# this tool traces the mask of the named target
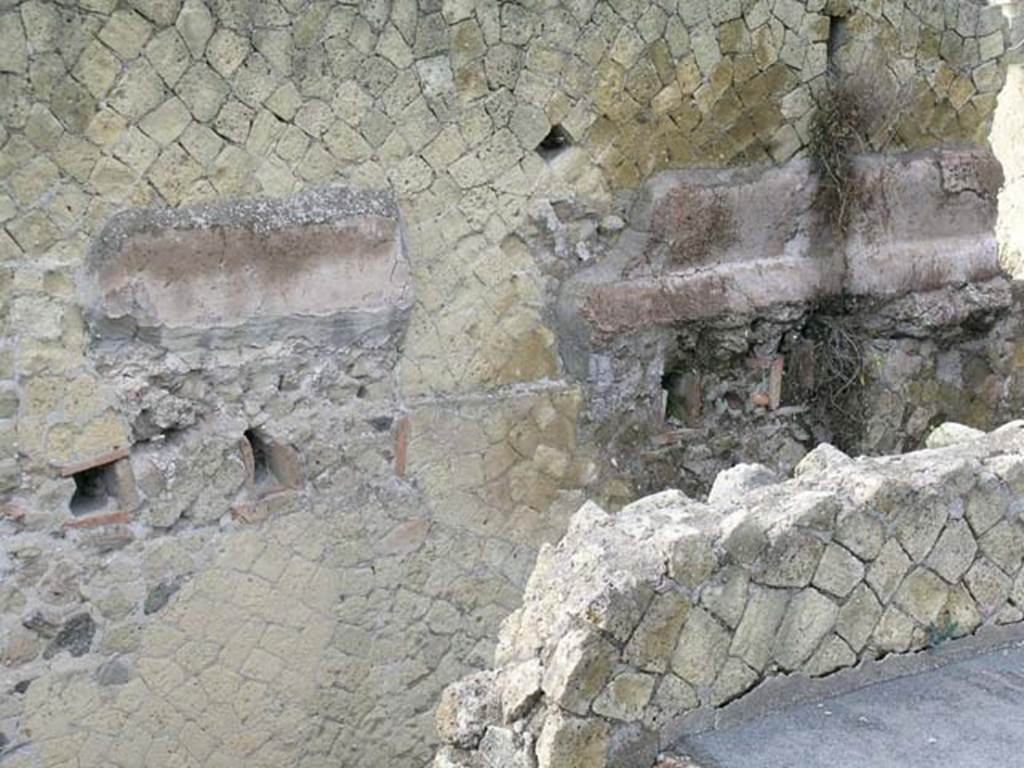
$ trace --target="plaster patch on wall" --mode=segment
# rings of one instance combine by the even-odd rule
[[[175,210],[132,211],[113,218],[94,244],[83,277],[83,296],[92,317],[110,323],[129,321],[135,326],[203,329],[235,326],[256,320],[267,321],[291,316],[324,317],[346,313],[372,315],[408,311],[412,300],[398,211],[391,199],[383,193],[333,189],[281,201],[259,200]]]

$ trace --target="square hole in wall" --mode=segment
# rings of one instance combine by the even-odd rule
[[[71,475],[75,485],[75,491],[70,502],[70,511],[73,516],[80,517],[101,512],[112,511],[117,508],[120,490],[116,462],[93,467],[76,472]]]
[[[700,419],[703,405],[703,383],[701,375],[698,371],[678,363],[667,363],[662,378],[662,419],[664,423],[671,422],[691,427]]]
[[[258,497],[284,489],[293,489],[301,487],[303,483],[303,474],[300,461],[296,451],[291,446],[280,444],[258,429],[249,429],[244,432],[243,451],[248,454],[245,459],[249,469],[251,482],[254,493]]]
[[[573,141],[572,137],[566,129],[558,123],[552,127],[548,133],[535,148],[536,153],[547,162],[549,162],[563,153],[573,145]]]

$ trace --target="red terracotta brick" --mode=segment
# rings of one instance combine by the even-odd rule
[[[129,449],[125,446],[80,462],[64,465],[60,470],[61,477],[68,477],[74,474],[118,461],[129,456]]]
[[[411,423],[408,416],[404,416],[397,422],[396,435],[395,458],[395,472],[398,477],[404,477],[407,469],[407,459],[408,445],[411,428]]]
[[[126,524],[132,521],[132,515],[128,512],[120,510],[115,512],[101,513],[69,521],[65,523],[63,527],[69,529],[75,529],[92,528],[110,525]]]

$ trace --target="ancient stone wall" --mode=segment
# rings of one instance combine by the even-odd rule
[[[867,332],[884,364],[869,370],[864,411],[876,420],[866,451],[914,442],[943,417],[989,426],[1016,409],[1020,341],[1009,284],[990,275],[994,202],[986,139],[1004,74],[1009,27],[1000,9],[958,0],[527,0],[0,0],[0,755],[5,765],[424,765],[433,753],[432,707],[443,685],[490,662],[498,622],[518,605],[538,547],[563,535],[570,513],[589,496],[618,506],[666,477],[700,488],[738,455],[734,447],[677,439],[691,424],[665,424],[665,367],[705,341],[732,305],[719,303],[693,326],[688,309],[597,342],[576,302],[582,287],[672,276],[624,274],[651,190],[666,179],[696,179],[696,232],[730,231],[719,197],[735,180],[794,174],[807,195],[819,177],[805,173],[829,82],[845,82],[876,121],[856,138],[859,168],[919,168],[931,202],[953,211],[967,234],[904,253],[929,263],[887,303],[886,333]],[[731,381],[739,368],[759,381],[706,390],[709,414],[740,392],[741,443],[777,446],[784,467],[832,433],[817,423],[789,428],[803,402],[789,391],[801,367],[781,340],[806,308],[768,302],[732,329],[757,326],[751,346],[721,345],[735,356],[711,372]],[[830,263],[836,250],[813,215],[805,265]],[[962,174],[942,175],[952,156],[977,158]],[[724,258],[749,269],[752,254],[734,247]],[[746,440],[750,423],[778,440]],[[900,230],[913,245],[920,222]]]
[[[952,424],[938,429],[929,442],[939,447],[897,457],[855,460],[824,444],[808,455],[797,468],[795,478],[781,484],[765,466],[741,465],[720,475],[705,504],[671,490],[644,498],[611,515],[590,502],[578,511],[559,545],[542,549],[521,607],[503,624],[495,667],[447,688],[438,711],[438,729],[448,745],[437,755],[435,766],[646,767],[692,722],[739,698],[773,675],[821,677],[864,660],[920,650],[972,634],[982,626],[1020,622],[1024,616],[1024,529],[1019,513],[1024,499],[1024,423],[1013,422],[989,434]]]

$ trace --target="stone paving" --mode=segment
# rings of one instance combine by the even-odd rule
[[[989,768],[1020,765],[1024,749],[1024,648],[1017,646],[946,665],[936,670],[873,685],[833,698],[782,710],[744,725],[689,738],[679,748],[695,768],[828,768],[839,765],[849,768]]]

